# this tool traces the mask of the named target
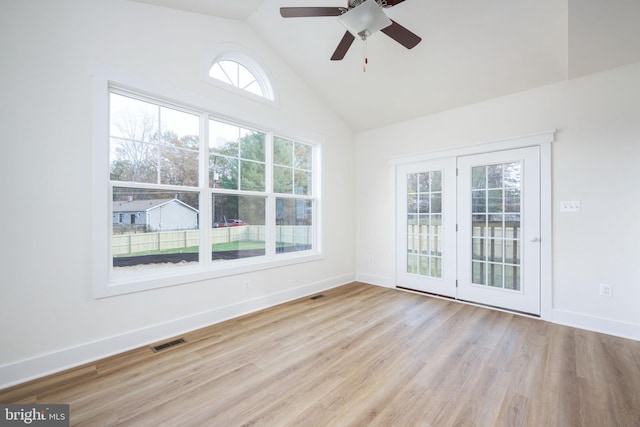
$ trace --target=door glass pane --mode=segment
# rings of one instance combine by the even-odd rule
[[[481,261],[485,260],[485,254],[486,240],[482,238],[472,238],[472,259],[475,260]]]
[[[473,283],[478,285],[482,285],[486,284],[485,267],[486,263],[473,261],[472,264],[472,279]]]
[[[417,274],[418,272],[417,270],[418,256],[416,255],[409,254],[407,258],[407,273],[413,274]]]
[[[484,236],[486,232],[486,228],[487,216],[485,215],[472,215],[472,236],[476,237],[480,237]]]
[[[493,189],[488,191],[487,199],[488,211],[490,213],[498,213],[503,211],[502,194],[502,189]]]
[[[473,167],[471,176],[472,182],[472,237],[472,279],[474,284],[519,291],[520,285],[521,211],[521,164],[517,162],[487,165]]]
[[[425,193],[429,191],[431,179],[430,173],[426,172],[427,173],[422,173],[418,174],[419,192]]]
[[[510,266],[505,266],[505,288],[513,290],[520,290],[520,267],[515,265]]]
[[[504,195],[504,200],[505,212],[520,212],[520,190],[516,188],[505,188]]]
[[[472,190],[472,213],[486,213],[487,208],[486,203],[487,198],[486,191],[482,190]]]
[[[430,247],[431,246],[429,240],[431,236],[429,236],[424,234],[420,234],[419,239],[420,254],[425,255],[427,255]]]
[[[408,175],[407,176],[407,192],[408,194],[412,194],[417,193],[417,174],[410,174]]]
[[[417,198],[418,202],[418,208],[420,213],[428,213],[430,212],[430,208],[429,197],[428,193],[420,193]]]
[[[443,242],[441,234],[436,236],[433,236],[433,244],[430,249],[431,249],[431,255],[438,257],[442,257],[443,253]]]
[[[407,265],[407,273],[433,278],[442,278],[443,235],[442,218],[442,170],[407,174]]]
[[[442,213],[442,194],[441,192],[439,193],[432,193],[430,199],[430,212],[431,214]]]
[[[502,273],[503,265],[495,263],[489,263],[488,266],[489,266],[488,277],[488,282],[489,286],[501,288],[503,287],[503,277]]]
[[[438,192],[438,191],[442,191],[442,173],[443,172],[440,171],[436,172],[430,172],[430,179],[431,191]]]
[[[430,266],[432,274],[435,277],[441,277],[442,275],[442,259],[438,257],[432,257],[431,260],[431,266]]]
[[[503,164],[498,164],[496,165],[490,165],[486,166],[487,184],[488,188],[502,188],[502,179],[503,173],[502,175]]]
[[[487,188],[486,181],[486,167],[473,167],[472,170],[472,189],[483,189]]]
[[[503,225],[504,215],[493,214],[495,215],[488,215],[488,219],[486,231],[488,236],[494,238],[502,238],[504,235],[504,223]]]
[[[430,216],[430,234],[442,236],[442,215],[438,214],[435,214]]]
[[[428,266],[429,268],[428,262],[429,258],[428,257],[421,256],[419,259],[420,266],[419,271],[419,275],[424,276],[429,276]]]
[[[503,254],[503,245],[504,241],[501,239],[492,238],[487,240],[489,244],[487,249],[489,261],[494,262],[503,262],[504,259]]]

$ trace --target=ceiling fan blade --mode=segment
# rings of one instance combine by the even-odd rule
[[[388,0],[386,1],[387,7],[389,7],[394,6],[398,4],[403,2],[405,0]]]
[[[331,58],[334,61],[338,60],[342,60],[345,56],[348,50],[355,39],[355,37],[348,31],[346,31],[343,37]]]
[[[331,16],[339,16],[344,13],[346,9],[341,7],[281,7],[280,12],[281,16],[285,18],[306,17]]]
[[[418,36],[396,22],[392,20],[392,24],[385,28],[380,30],[388,36],[407,48],[408,49],[415,47],[422,39]]]

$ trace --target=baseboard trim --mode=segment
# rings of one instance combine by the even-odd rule
[[[166,339],[233,318],[333,288],[356,281],[379,286],[393,288],[392,280],[381,276],[356,274],[349,274],[311,283],[295,288],[184,317],[103,339],[90,342],[47,354],[0,366],[0,390],[9,387],[85,364]],[[551,322],[563,325],[633,340],[640,341],[640,324],[620,321],[564,310],[554,309]]]
[[[543,312],[539,319],[558,324],[610,335],[633,340],[640,341],[640,323],[627,322],[560,309],[552,309],[548,315]],[[360,282],[390,288],[396,288],[393,278],[368,274],[356,273],[356,280]],[[454,299],[456,301],[462,302],[462,301]],[[469,303],[475,305],[477,304]]]
[[[357,273],[356,276],[356,280],[360,282],[389,288],[395,288],[395,283],[394,279],[389,277],[383,276],[373,275],[369,274]]]
[[[186,333],[230,319],[333,288],[355,281],[355,274],[349,274],[307,284],[280,292],[199,313],[102,339],[16,362],[0,366],[0,389],[6,388],[111,356]]]
[[[640,324],[631,322],[626,322],[600,317],[564,310],[554,309],[552,322],[558,324],[610,335],[633,340],[640,341]]]

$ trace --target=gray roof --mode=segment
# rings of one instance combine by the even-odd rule
[[[183,205],[188,208],[193,210],[197,212],[196,209],[177,199],[151,199],[147,200],[119,201],[113,201],[113,213],[124,212],[134,212],[147,211],[168,203],[175,201]]]

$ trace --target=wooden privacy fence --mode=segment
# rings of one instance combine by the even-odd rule
[[[487,257],[491,262],[506,262],[518,264],[520,257],[520,223],[489,223],[488,225],[476,226],[472,227],[473,256],[475,260],[483,260]],[[443,247],[443,226],[434,226],[409,224],[407,228],[407,253],[420,253],[441,256]]]
[[[443,230],[442,226],[412,225],[411,223],[408,227],[407,249],[409,253],[427,253],[441,256],[443,244],[442,240],[443,236]]]
[[[114,257],[134,255],[145,253],[163,251],[177,251],[191,247],[199,247],[199,230],[178,230],[172,231],[141,233],[119,234],[112,236],[112,253]],[[212,245],[246,241],[266,241],[266,226],[246,225],[244,226],[215,228],[211,229]],[[312,226],[276,226],[276,241],[286,246],[305,245],[312,245]]]
[[[136,233],[113,235],[112,240],[112,253],[114,257],[130,255],[151,252],[164,251],[191,247],[199,245],[199,230],[179,230],[177,231],[154,232],[144,233]]]

